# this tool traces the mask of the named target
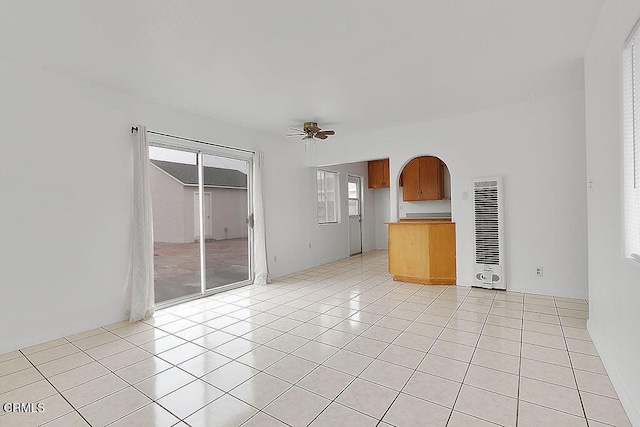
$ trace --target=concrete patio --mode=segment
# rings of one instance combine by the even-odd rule
[[[199,242],[185,243],[170,243],[154,242],[154,251],[155,302],[158,303],[198,293],[200,292],[200,265]],[[248,262],[249,256],[247,238],[234,239],[206,241],[205,246],[206,276],[206,288],[211,289],[249,279]]]

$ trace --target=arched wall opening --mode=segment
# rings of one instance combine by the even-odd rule
[[[439,218],[452,219],[451,192],[451,176],[449,168],[443,160],[436,156],[430,155],[418,155],[406,160],[400,169],[394,181],[397,187],[396,200],[390,201],[397,205],[398,219],[417,218]]]

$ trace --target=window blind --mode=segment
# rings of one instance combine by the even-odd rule
[[[317,213],[318,219],[318,223],[322,224],[327,223],[334,223],[338,222],[338,196],[337,192],[338,184],[338,173],[319,169],[317,171],[318,197]]]
[[[640,261],[640,152],[640,37],[638,31],[638,25],[636,25],[626,44],[623,55],[623,79],[624,127],[623,131],[624,137],[624,202],[625,224],[625,248],[626,256]]]

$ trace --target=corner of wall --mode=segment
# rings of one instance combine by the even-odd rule
[[[587,329],[590,335],[607,373],[611,381],[621,403],[630,421],[633,426],[640,426],[640,409],[636,407],[633,400],[629,394],[620,375],[610,357],[608,354],[606,347],[602,342],[595,330],[592,320],[587,320]]]
[[[73,325],[42,334],[25,336],[6,342],[0,342],[0,354],[26,348],[32,346],[93,329],[122,321],[126,319],[126,313],[122,313],[99,317],[85,321],[79,322]]]

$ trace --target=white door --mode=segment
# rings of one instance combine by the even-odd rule
[[[212,238],[212,224],[211,201],[211,192],[203,192],[204,218],[204,229],[205,239]],[[197,240],[200,234],[199,225],[199,193],[195,191],[194,196],[194,236]]]
[[[362,226],[361,228],[362,214],[361,181],[360,177],[348,175],[348,188],[349,234],[349,241],[350,255],[356,255],[362,253]]]

